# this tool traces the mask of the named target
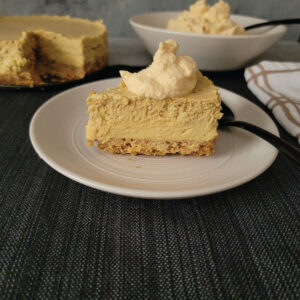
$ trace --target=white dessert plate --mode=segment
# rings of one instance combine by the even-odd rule
[[[137,35],[143,43],[150,54],[153,55],[158,48],[159,42],[169,39],[173,39],[177,41],[179,45],[179,54],[191,56],[198,64],[200,70],[219,71],[231,70],[240,68],[248,64],[252,60],[266,51],[287,32],[287,27],[283,25],[263,27],[249,30],[247,35],[238,35],[230,36],[207,34],[201,34],[175,31],[166,29],[169,19],[177,17],[182,12],[155,12],[133,16],[129,21]],[[242,27],[262,22],[267,20],[248,16],[236,15],[232,14],[230,18]]]
[[[238,186],[254,178],[263,172],[270,166],[277,156],[277,150],[265,141],[246,131],[236,128],[220,130],[218,141],[214,154],[208,157],[195,157],[171,155],[158,157],[121,155],[112,154],[101,151],[95,146],[89,148],[85,135],[85,128],[88,119],[86,99],[90,91],[94,90],[98,92],[117,86],[121,78],[116,78],[86,84],[70,89],[55,96],[42,105],[35,113],[30,124],[30,139],[35,150],[44,161],[57,171],[75,181],[94,188],[108,192],[122,195],[145,198],[170,199],[205,195],[222,191]],[[220,91],[222,99],[232,110],[238,120],[248,121],[278,135],[278,131],[272,119],[261,109],[243,97],[221,88]]]

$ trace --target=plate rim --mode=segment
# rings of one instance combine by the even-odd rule
[[[254,172],[242,179],[238,179],[222,184],[220,184],[216,187],[202,188],[179,191],[160,191],[148,189],[141,189],[143,190],[122,187],[88,179],[71,171],[57,163],[54,159],[45,154],[36,138],[34,132],[36,123],[40,113],[50,105],[51,105],[65,94],[66,94],[75,89],[80,89],[89,85],[93,85],[97,83],[102,83],[106,81],[120,81],[120,77],[115,77],[107,79],[95,81],[71,88],[57,94],[50,98],[37,109],[31,119],[29,127],[29,136],[33,147],[38,156],[49,166],[59,173],[74,181],[89,187],[106,192],[119,195],[132,197],[136,198],[165,200],[172,199],[179,199],[197,197],[218,193],[227,190],[232,189],[245,183],[250,181],[265,172],[272,164],[275,160],[278,154],[278,150],[274,148],[273,155],[270,155],[268,160],[258,172]],[[251,101],[244,97],[236,93],[226,89],[218,87],[220,90],[237,95],[247,101],[249,104],[254,106],[260,110],[269,118],[274,128],[274,133],[279,137],[279,130],[272,118],[262,109]]]

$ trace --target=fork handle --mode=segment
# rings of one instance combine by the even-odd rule
[[[245,30],[249,30],[254,28],[266,26],[272,25],[289,24],[300,24],[300,18],[295,18],[293,19],[286,19],[270,21],[247,26],[246,25]]]
[[[255,134],[268,142],[274,146],[280,151],[286,154],[288,157],[292,159],[299,164],[300,164],[300,149],[296,147],[288,142],[261,128],[252,124],[242,121],[226,121],[220,126],[232,126],[247,130]]]

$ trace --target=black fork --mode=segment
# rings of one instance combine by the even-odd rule
[[[261,128],[247,122],[241,121],[236,121],[233,113],[229,107],[223,102],[221,104],[222,108],[223,116],[219,122],[219,128],[230,126],[238,127],[249,131],[260,137],[268,142],[299,164],[300,164],[300,149],[296,147],[288,142]]]

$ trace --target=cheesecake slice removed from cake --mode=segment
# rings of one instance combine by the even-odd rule
[[[31,86],[50,81],[61,81],[81,79],[87,74],[95,72],[107,65],[108,60],[107,29],[101,20],[93,22],[87,19],[71,18],[68,16],[47,16],[0,16],[0,83],[14,85],[27,85]]]
[[[178,45],[173,39],[160,44],[159,49],[154,58],[154,63],[146,69],[138,73],[121,72],[123,80],[119,86],[100,93],[91,92],[87,100],[89,117],[86,129],[87,140],[89,145],[96,143],[99,149],[113,153],[123,154],[127,153],[135,155],[139,154],[152,155],[180,154],[185,155],[208,155],[213,153],[218,134],[217,132],[218,120],[221,116],[220,98],[217,89],[210,80],[198,71],[196,63],[189,57],[176,55]]]

